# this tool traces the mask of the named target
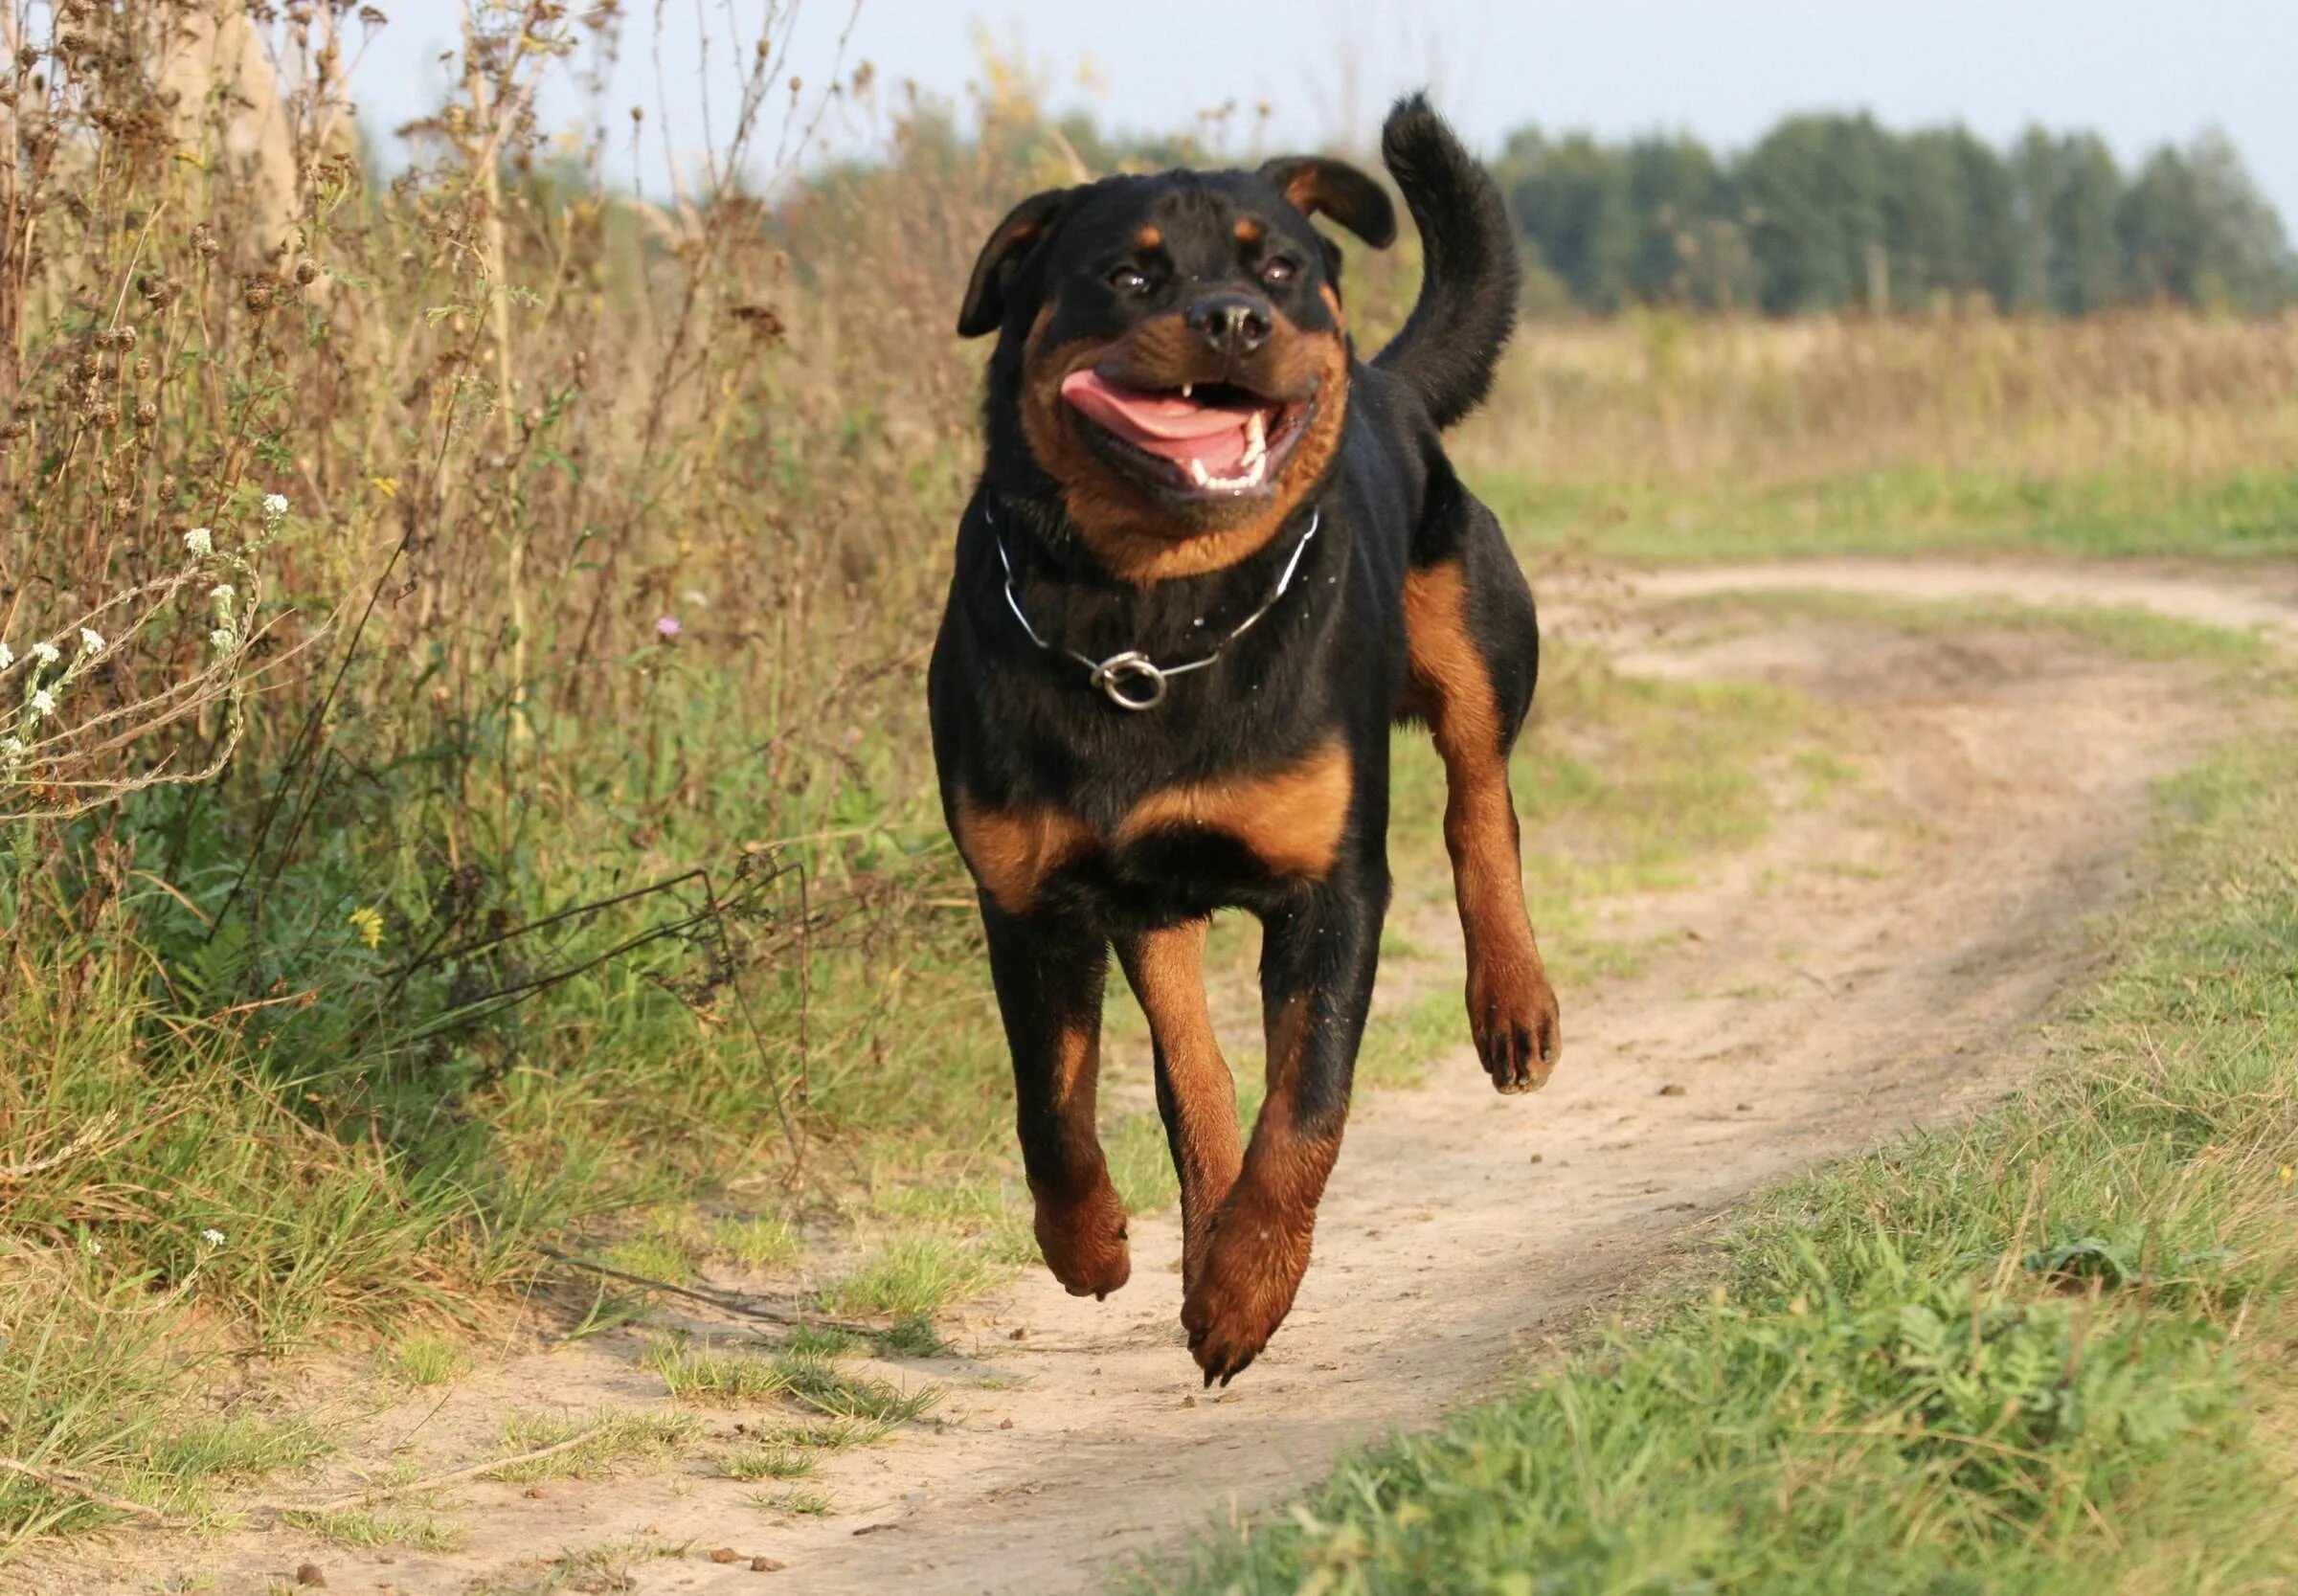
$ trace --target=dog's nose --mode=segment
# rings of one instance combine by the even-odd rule
[[[1267,341],[1273,329],[1273,315],[1267,306],[1248,295],[1226,293],[1209,297],[1190,306],[1186,318],[1189,326],[1212,350],[1229,356],[1248,355],[1259,349]]]

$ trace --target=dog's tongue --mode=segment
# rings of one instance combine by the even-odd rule
[[[1061,384],[1063,397],[1088,418],[1138,447],[1185,467],[1193,460],[1213,477],[1234,475],[1248,448],[1248,427],[1260,407],[1205,405],[1169,393],[1145,393],[1111,385],[1090,369],[1071,373]]]

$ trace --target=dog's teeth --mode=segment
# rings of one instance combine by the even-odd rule
[[[1201,460],[1191,459],[1188,462],[1188,472],[1193,485],[1202,488],[1209,485],[1210,480],[1205,467]]]
[[[1180,393],[1182,399],[1186,400],[1190,398],[1193,391],[1193,383],[1183,383],[1181,388]]]

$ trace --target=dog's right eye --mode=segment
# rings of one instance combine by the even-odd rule
[[[1112,287],[1121,294],[1137,296],[1146,293],[1150,287],[1150,280],[1143,272],[1133,266],[1119,266],[1111,272],[1107,280]]]

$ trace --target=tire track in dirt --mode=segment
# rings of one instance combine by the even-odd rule
[[[692,1546],[682,1558],[631,1562],[622,1590],[1049,1592],[1096,1589],[1205,1525],[1316,1482],[1338,1451],[1489,1389],[1520,1354],[1593,1303],[1638,1288],[1673,1248],[1753,1186],[1905,1128],[1964,1114],[2014,1078],[2034,1054],[2027,1027],[2077,965],[2084,918],[2126,891],[2151,786],[2210,734],[2215,706],[2189,671],[2093,654],[2049,633],[1974,631],[1948,641],[1831,624],[1774,623],[1701,644],[1636,647],[1631,668],[1783,682],[1833,707],[1868,778],[1823,804],[1789,809],[1767,839],[1689,889],[1610,905],[1604,933],[1672,939],[1641,976],[1566,993],[1564,1067],[1543,1094],[1507,1100],[1493,1094],[1465,1046],[1419,1090],[1362,1096],[1319,1220],[1316,1260],[1289,1323],[1260,1360],[1227,1392],[1201,1392],[1179,1328],[1178,1227],[1168,1214],[1136,1220],[1133,1283],[1105,1304],[1071,1299],[1039,1270],[942,1323],[968,1358],[902,1365],[904,1378],[949,1381],[938,1426],[826,1459],[816,1480],[839,1505],[822,1518],[761,1514],[748,1487],[698,1469],[610,1481],[466,1487],[467,1550],[347,1554],[287,1530],[170,1544],[133,1580],[82,1588],[146,1588],[162,1569],[210,1572],[223,1590],[316,1560],[337,1588],[422,1592],[522,1588],[558,1550],[637,1533]],[[1932,563],[1675,573],[1640,584],[1663,595],[1762,586],[2130,603],[2221,623],[2298,627],[2298,607],[2268,586],[2107,571]],[[583,1347],[512,1360],[465,1382],[454,1399],[479,1437],[510,1406],[661,1404],[660,1384],[623,1357]],[[752,1554],[787,1565],[770,1580],[746,1566]],[[722,1567],[702,1555],[723,1544],[745,1558]]]

